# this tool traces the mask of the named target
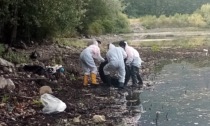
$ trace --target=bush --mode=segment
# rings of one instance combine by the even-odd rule
[[[26,63],[28,60],[25,54],[24,54],[20,52],[11,52],[13,51],[9,52],[6,54],[5,54],[3,58],[13,63],[18,64],[22,63]]]
[[[103,34],[105,30],[103,26],[101,21],[99,20],[96,21],[89,25],[88,30],[88,34],[94,35],[98,35]]]
[[[187,27],[205,27],[210,26],[210,4],[204,4],[206,5],[201,5],[203,6],[192,14],[180,14],[176,13],[175,15],[166,17],[165,15],[161,15],[161,16],[157,18],[156,16],[146,16],[139,18],[141,24],[148,29],[155,28],[164,28]]]
[[[157,17],[155,16],[150,16],[148,15],[140,18],[140,22],[142,25],[143,26],[148,29],[155,28],[156,27],[156,23]]]
[[[174,27],[188,27],[189,26],[188,21],[188,19],[189,15],[187,14],[180,14],[176,13],[173,17],[172,15],[170,19],[172,24],[171,26]]]
[[[210,4],[204,4],[206,5],[202,5],[200,9],[195,12],[196,13],[200,14],[205,20],[208,26],[209,24],[210,26]]]
[[[113,33],[115,30],[115,22],[107,19],[106,19],[104,20],[103,20],[102,24],[104,28],[105,31],[103,32],[108,33]]]
[[[0,44],[0,56],[2,56],[2,54],[5,50],[4,45],[2,44]]]
[[[193,26],[201,27],[205,27],[207,24],[205,21],[205,20],[200,14],[196,13],[193,14],[188,17],[188,22]]]
[[[117,18],[116,16],[115,22],[115,26],[114,24],[115,30],[115,32],[118,33],[125,33],[129,31],[129,22],[127,16],[124,14],[120,13],[119,13]]]

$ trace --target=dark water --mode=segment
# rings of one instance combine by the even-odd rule
[[[139,121],[138,125],[143,126],[151,126],[155,125],[162,126],[192,126],[196,125],[201,126],[210,126],[210,67],[196,67],[190,63],[184,62],[179,63],[173,63],[164,66],[162,70],[159,73],[154,79],[155,83],[153,89],[154,90],[144,90],[144,92],[140,94],[140,100],[143,106],[145,112],[141,114],[141,117]]]

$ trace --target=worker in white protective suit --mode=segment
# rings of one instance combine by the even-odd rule
[[[124,87],[125,75],[126,74],[125,71],[125,67],[124,60],[127,56],[125,50],[120,47],[116,47],[112,44],[107,45],[110,46],[107,48],[109,48],[107,53],[106,56],[106,57],[108,61],[108,65],[107,63],[103,69],[108,85],[111,85],[110,72],[110,71],[114,71],[118,72],[118,74],[119,80],[118,78],[119,84],[118,86],[120,89]]]
[[[126,41],[120,41],[119,45],[124,49],[125,49],[126,55],[127,53],[126,65],[129,66],[131,74],[132,82],[133,85],[131,86],[137,86],[138,83],[139,87],[142,87],[143,85],[143,83],[139,73],[139,70],[141,66],[142,61],[141,59],[138,51],[132,47],[128,45]]]
[[[101,57],[99,45],[100,44],[102,43],[98,40],[93,40],[93,44],[89,46],[82,51],[80,55],[80,59],[82,66],[82,68],[84,72],[83,85],[86,86],[88,85],[88,79],[90,74],[91,78],[91,84],[97,86],[98,84],[96,77],[97,73],[97,68],[95,64],[94,59],[96,59],[100,62],[104,62],[105,61],[104,58]]]

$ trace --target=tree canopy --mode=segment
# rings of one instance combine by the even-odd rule
[[[131,17],[137,17],[147,15],[156,15],[154,16],[167,15],[165,16],[173,15],[177,13],[184,14],[190,14],[192,13],[199,8],[204,4],[209,3],[209,0],[124,0],[124,1],[127,5],[125,9],[126,14],[130,16]]]
[[[11,45],[19,41],[29,42],[33,40],[41,40],[41,39],[59,35],[69,37],[78,33],[93,34],[99,34],[115,32],[122,32],[118,29],[123,29],[127,27],[128,23],[126,19],[126,16],[122,14],[123,7],[120,0],[0,0],[0,40],[3,42],[10,43]]]

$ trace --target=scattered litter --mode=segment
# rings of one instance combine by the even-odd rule
[[[74,117],[73,122],[76,123],[80,123],[81,121],[80,122],[81,115],[77,116],[79,117]]]
[[[93,121],[96,123],[103,122],[107,121],[106,120],[104,115],[94,115],[93,117]]]
[[[54,66],[46,66],[47,71],[53,74],[57,73],[58,72],[64,73],[64,71],[65,71],[63,66],[61,65],[56,65]]]
[[[43,110],[42,108],[43,113],[49,114],[52,113],[63,112],[66,108],[66,104],[59,99],[50,94],[44,93],[46,94],[41,95],[41,101],[44,106]]]

